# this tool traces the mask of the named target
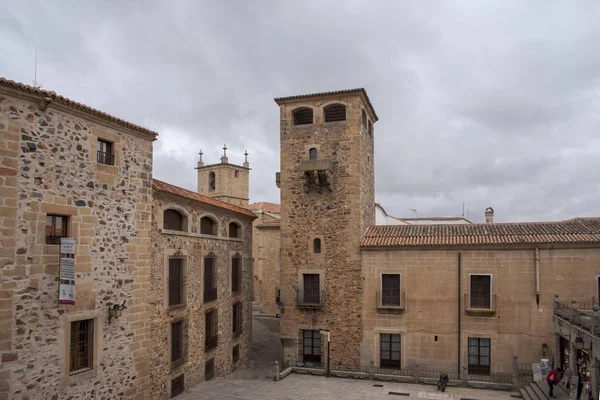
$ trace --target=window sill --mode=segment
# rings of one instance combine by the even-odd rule
[[[240,332],[234,332],[232,337],[235,338],[236,338],[242,335],[243,331],[238,331]]]
[[[181,304],[170,306],[167,307],[167,311],[171,311],[184,308],[188,305],[186,303],[182,303],[184,304]]]
[[[395,312],[399,313],[404,311],[406,306],[402,305],[377,305],[377,310],[381,312],[385,312],[389,313],[391,312]]]
[[[491,315],[495,314],[496,313],[496,309],[492,308],[471,308],[467,306],[465,310],[466,313],[472,314]]]
[[[184,364],[185,364],[185,359],[182,358],[182,359],[176,361],[172,361],[171,364],[171,368],[172,370],[177,368]]]
[[[90,379],[96,378],[97,376],[97,368],[90,370],[72,375],[65,376],[62,381],[63,386],[68,386],[73,384],[79,382]]]
[[[231,238],[226,236],[222,236],[196,233],[183,231],[161,229],[160,232],[165,235],[187,236],[188,237],[202,238],[216,240],[221,240],[237,242],[243,242],[243,239],[239,238]]]

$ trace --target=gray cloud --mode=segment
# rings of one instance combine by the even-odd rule
[[[494,206],[498,221],[564,219],[581,215],[600,215],[598,170],[600,166],[600,141],[597,136],[600,80],[600,56],[596,50],[600,37],[600,6],[593,2],[568,3],[540,1],[456,2],[322,2],[240,1],[223,2],[161,1],[62,2],[51,6],[43,2],[0,2],[0,75],[29,84],[33,79],[34,47],[39,46],[38,80],[48,89],[161,132],[155,147],[154,176],[195,191],[197,152],[203,148],[207,162],[218,162],[223,144],[228,143],[230,160],[241,164],[246,149],[250,152],[252,201],[279,201],[273,175],[279,170],[279,113],[273,97],[365,86],[381,119],[376,125],[376,199],[393,215],[410,216],[409,208],[418,208],[420,216],[459,215],[466,201],[473,220],[482,221],[485,207]]]

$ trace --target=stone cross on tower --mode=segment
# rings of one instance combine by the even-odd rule
[[[224,152],[224,153],[222,157],[221,158],[221,162],[224,163],[228,163],[228,158],[226,154],[227,147],[225,143],[223,148]]]
[[[202,157],[203,155],[202,149],[200,149],[199,156],[198,168],[199,167],[203,167],[204,165]]]
[[[249,168],[248,158],[248,154],[249,154],[246,149],[244,155],[245,156],[245,160],[243,164],[243,165],[245,168]]]

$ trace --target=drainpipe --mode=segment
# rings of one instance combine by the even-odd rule
[[[462,296],[461,291],[461,277],[462,273],[461,266],[461,253],[459,250],[458,255],[458,359],[458,372],[459,380],[461,377],[461,306],[462,308],[461,300]]]
[[[535,250],[535,264],[536,292],[536,302],[538,307],[539,307],[540,301],[540,263],[539,250],[537,247]]]

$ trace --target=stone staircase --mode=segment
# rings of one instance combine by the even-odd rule
[[[548,386],[545,380],[540,382],[532,382],[527,386],[519,390],[520,393],[524,400],[548,400]],[[569,397],[567,393],[563,388],[559,386],[554,386],[554,396],[556,396],[556,400],[569,400]]]

